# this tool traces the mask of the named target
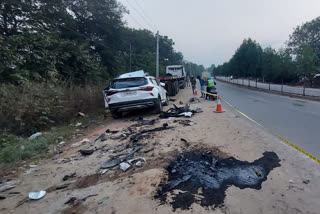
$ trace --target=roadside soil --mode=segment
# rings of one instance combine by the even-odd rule
[[[195,114],[190,118],[176,118],[176,120],[191,120],[193,124],[186,126],[175,120],[160,119],[153,125],[144,125],[132,128],[134,132],[159,127],[166,123],[172,128],[157,132],[150,133],[144,138],[134,143],[130,142],[130,136],[122,136],[123,139],[114,139],[122,133],[127,133],[127,127],[138,123],[132,120],[142,116],[145,120],[158,119],[158,115],[150,114],[130,114],[119,120],[108,119],[100,126],[83,136],[57,148],[61,153],[41,162],[36,166],[36,170],[28,174],[22,173],[14,177],[5,177],[1,178],[2,183],[5,179],[22,180],[15,188],[0,193],[6,199],[0,200],[0,213],[34,214],[41,213],[101,213],[105,214],[178,213],[230,213],[234,214],[281,213],[319,213],[320,181],[320,166],[312,160],[286,145],[266,131],[252,124],[232,111],[221,114],[214,113],[216,102],[202,99],[198,96],[200,103],[191,104],[191,109],[201,108],[204,112]],[[224,202],[217,207],[206,206],[195,202],[188,207],[181,206],[185,203],[190,203],[190,197],[180,198],[180,207],[173,208],[172,203],[175,199],[170,195],[187,193],[176,189],[169,193],[166,201],[160,200],[155,197],[161,186],[167,182],[168,176],[167,167],[182,153],[195,150],[208,151],[222,159],[231,158],[250,163],[262,158],[265,152],[274,152],[280,159],[280,165],[270,171],[259,189],[241,188],[231,184],[226,186]],[[142,148],[134,154],[134,158],[140,157],[145,158],[147,162],[141,161],[143,166],[137,167],[134,162],[132,167],[124,172],[117,166],[108,170],[105,174],[101,174],[100,166],[112,157],[131,152],[135,145]],[[166,109],[171,108],[173,103],[180,107],[186,104],[192,96],[191,88],[186,88],[178,94]],[[39,200],[26,200],[29,192],[34,192],[47,189],[47,194]],[[105,139],[94,141],[108,129],[121,131],[114,134],[106,135]],[[79,149],[94,149],[93,155],[85,156],[80,154]],[[86,142],[77,148],[71,145],[87,137],[91,142]],[[63,182],[63,176],[76,173],[76,175]],[[206,201],[215,200],[215,194],[207,196]],[[206,190],[200,188],[197,197],[201,197],[201,192]],[[67,204],[72,198],[76,200]]]

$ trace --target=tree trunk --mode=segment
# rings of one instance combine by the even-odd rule
[[[248,79],[248,87],[250,87],[250,79]]]
[[[256,89],[257,87],[257,83],[258,79],[256,77]]]
[[[304,81],[303,88],[303,96],[305,96],[305,87],[306,89],[305,82],[307,81]]]
[[[269,81],[269,92],[271,89],[271,83]]]
[[[281,91],[282,94],[283,92],[283,78],[282,78]]]

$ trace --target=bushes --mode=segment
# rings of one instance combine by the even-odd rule
[[[58,125],[68,121],[77,115],[80,110],[86,112],[103,108],[103,104],[102,87],[89,85],[83,87],[77,86],[68,86],[64,84],[57,85],[41,83],[35,83],[33,84],[25,84],[17,86],[6,84],[2,84],[0,87],[0,107],[1,111],[0,114],[0,129],[3,134],[10,133],[18,135],[23,135],[27,136],[37,131],[44,130],[52,126]]]

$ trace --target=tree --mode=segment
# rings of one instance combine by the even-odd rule
[[[296,53],[302,45],[306,44],[310,46],[319,58],[320,58],[320,17],[317,18],[309,22],[307,22],[301,26],[297,26],[294,31],[290,36],[288,43],[288,47],[289,47]]]
[[[306,44],[302,44],[297,51],[297,55],[296,60],[297,68],[299,76],[303,78],[307,78],[310,82],[311,88],[312,86],[313,78],[314,76],[317,72],[318,68],[317,64],[319,59],[315,52],[314,53],[313,48]]]

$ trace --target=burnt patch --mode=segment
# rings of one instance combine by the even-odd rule
[[[197,203],[206,208],[215,208],[223,206],[226,195],[226,191],[229,186],[235,186],[241,189],[250,188],[260,190],[263,182],[267,180],[267,177],[271,170],[280,166],[280,160],[275,152],[265,152],[261,158],[251,163],[246,161],[241,161],[231,157],[222,159],[218,156],[212,155],[212,153],[205,152],[198,150],[190,151],[180,154],[176,159],[172,161],[166,169],[169,177],[160,185],[155,198],[159,200],[162,203],[168,203],[172,206],[173,210],[179,209],[188,210],[193,203]]]

